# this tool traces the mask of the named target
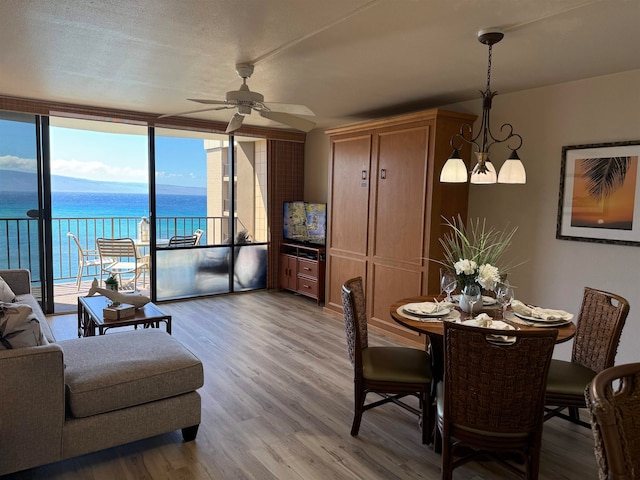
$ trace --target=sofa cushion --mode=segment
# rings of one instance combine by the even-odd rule
[[[40,323],[34,314],[31,307],[27,305],[12,303],[0,302],[0,349],[13,349],[30,347],[47,344],[40,327]]]
[[[47,342],[45,343],[55,343],[56,340],[43,312],[37,300],[30,294],[18,294],[16,297],[16,303],[30,306],[35,316],[40,324],[40,328]]]
[[[0,275],[0,302],[14,302],[16,296],[12,290],[2,277]]]
[[[68,410],[73,417],[80,418],[117,410],[182,394],[195,390],[203,385],[203,369],[200,360],[174,338],[165,332],[157,329],[140,329],[132,331],[62,341],[58,343],[64,352],[66,393]]]

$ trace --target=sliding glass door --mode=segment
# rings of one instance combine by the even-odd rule
[[[40,135],[39,118],[34,115],[0,112],[0,269],[27,269],[31,271],[33,293],[41,302],[46,297],[45,293],[42,289],[42,282],[44,278],[44,256],[42,228],[43,222],[43,196],[39,193],[41,189]]]
[[[266,141],[259,139],[230,140],[230,136],[168,129],[155,129],[154,155],[155,159],[156,216],[155,221],[156,248],[155,252],[156,300],[163,300],[262,288],[266,287],[268,223],[266,219]],[[187,237],[193,235],[198,237],[194,245],[184,243],[177,245],[170,244],[171,237]]]

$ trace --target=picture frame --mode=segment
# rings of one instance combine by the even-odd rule
[[[634,141],[566,146],[562,147],[562,157],[556,234],[556,239],[635,246],[640,246],[640,169],[638,164],[640,160],[640,140]]]

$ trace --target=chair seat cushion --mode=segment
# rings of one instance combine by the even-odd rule
[[[578,398],[582,402],[584,402],[584,392],[586,387],[592,380],[597,373],[590,369],[576,363],[553,359],[551,362],[548,375],[546,388],[548,400],[550,400],[555,396],[565,397],[569,396]]]
[[[380,381],[410,383],[430,383],[432,378],[431,367],[431,360],[429,354],[425,351],[413,348],[403,347],[367,347],[362,350],[363,372],[364,378],[369,380]]]
[[[67,405],[72,416],[79,418],[121,409],[183,394],[195,390],[203,385],[203,369],[201,361],[178,341],[165,332],[157,329],[143,329],[92,337],[61,341],[59,344],[64,353]]]

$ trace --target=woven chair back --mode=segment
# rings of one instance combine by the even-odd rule
[[[541,432],[546,380],[557,333],[557,329],[542,329],[535,331],[510,331],[509,335],[515,337],[515,344],[496,344],[487,336],[492,330],[445,322],[445,351],[444,416],[445,422],[455,426],[497,433],[518,433]]]
[[[368,347],[368,341],[367,318],[362,277],[356,277],[345,282],[342,287],[342,298],[346,338],[348,353],[351,364],[357,369],[361,368],[361,361],[362,349]]]
[[[586,401],[591,413],[591,421],[600,480],[640,480],[640,422],[637,415],[640,410],[640,363],[615,366],[604,370],[597,375],[585,393]]]
[[[584,290],[583,300],[577,322],[577,328],[572,351],[572,361],[588,368],[595,372],[599,372],[614,365],[615,358],[622,330],[629,311],[629,302],[621,296],[587,287]]]

